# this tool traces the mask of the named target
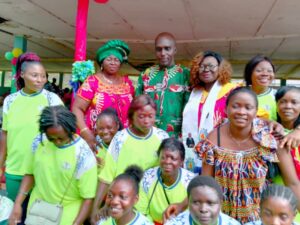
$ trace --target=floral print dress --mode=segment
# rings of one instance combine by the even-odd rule
[[[97,75],[93,75],[88,77],[78,90],[77,95],[81,98],[91,103],[90,104],[85,114],[85,121],[87,125],[91,130],[95,130],[97,117],[103,110],[109,107],[115,108],[124,127],[128,127],[129,123],[127,116],[128,109],[132,100],[134,96],[134,88],[131,80],[126,76],[123,77],[123,82],[117,85],[107,84],[103,82],[99,79]]]
[[[207,139],[200,141],[196,147],[196,151],[205,163],[214,167],[214,175],[216,180],[223,190],[223,196],[222,211],[242,223],[258,220],[259,218],[259,212],[260,194],[266,187],[269,182],[266,180],[268,169],[267,162],[272,162],[277,161],[276,151],[277,145],[274,137],[270,134],[264,121],[257,119],[255,119],[253,123],[252,138],[258,143],[257,147],[246,150],[230,150],[216,145]]]

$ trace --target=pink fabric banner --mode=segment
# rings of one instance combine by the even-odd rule
[[[77,61],[82,61],[86,60],[86,55],[87,35],[87,20],[89,4],[89,0],[78,0],[77,13],[76,20],[75,49],[75,53],[74,60]]]

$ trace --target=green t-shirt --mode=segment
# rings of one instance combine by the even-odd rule
[[[159,65],[155,65],[142,72],[138,79],[137,87],[135,92],[136,96],[143,94],[147,94],[153,99],[157,106],[156,117],[156,126],[168,132],[171,137],[173,134],[177,137],[180,132],[181,134],[182,117],[182,113],[185,106],[188,101],[190,93],[189,82],[189,71],[186,67],[179,65],[174,65],[170,67],[165,69],[160,69]]]
[[[133,220],[126,224],[127,225],[153,225],[153,223],[149,221],[149,219],[144,216],[140,213],[139,212],[135,212],[136,214]],[[114,219],[110,217],[103,219],[99,221],[97,225],[116,225],[116,223]]]
[[[31,204],[38,198],[50,203],[59,203],[62,199],[65,192],[66,192],[62,204],[64,208],[61,223],[61,225],[73,224],[74,221],[80,209],[82,203],[84,199],[91,199],[95,197],[97,186],[97,168],[95,156],[85,141],[81,137],[77,136],[71,143],[61,147],[55,146],[52,142],[48,141],[45,135],[43,137],[41,143],[41,137],[39,134],[34,140],[32,144],[32,153],[28,159],[31,163],[26,167],[26,174],[31,174],[34,176],[35,184],[31,194],[28,208],[30,209]],[[72,181],[67,191],[66,190],[72,178]]]
[[[165,225],[192,225],[197,224],[193,220],[189,210],[187,210],[176,216],[177,217],[172,218],[165,223]],[[225,214],[221,212],[219,212],[219,215],[217,225],[241,225],[238,221]],[[261,223],[258,225],[262,225]]]
[[[180,170],[176,181],[172,186],[167,186],[162,182],[161,177],[161,171],[159,167],[155,167],[150,169],[146,171],[143,178],[141,182],[139,194],[139,200],[136,206],[137,210],[146,215],[154,221],[157,222],[162,223],[162,217],[163,213],[169,205],[167,199],[168,197],[170,204],[182,202],[187,196],[187,192],[186,190],[189,183],[195,174],[189,171],[182,168]],[[151,199],[148,211],[147,209],[150,199]],[[154,193],[152,197],[153,191]]]
[[[257,95],[258,99],[258,107],[261,109],[265,110],[268,114],[269,119],[275,121],[277,121],[277,108],[276,104],[275,97],[276,90],[269,88],[266,92],[259,95]]]
[[[102,160],[103,162],[103,164],[101,165],[98,164],[98,174],[100,174],[102,169],[103,169],[105,161],[104,162],[105,158],[107,152],[108,146],[103,143],[101,143],[101,146],[98,146],[97,149],[98,152],[96,156]],[[98,137],[97,135],[96,139]]]
[[[40,114],[44,107],[51,105],[63,105],[61,99],[55,94],[43,89],[42,91],[30,95],[25,93],[21,90],[6,97],[4,102],[3,111],[3,122],[2,129],[7,131],[7,147],[6,168],[6,172],[9,174],[23,176],[25,167],[29,162],[24,160],[30,152],[32,140],[39,134],[39,127],[38,122]]]
[[[139,166],[144,170],[145,170],[158,165],[158,160],[157,151],[160,144],[162,140],[168,138],[168,134],[164,131],[154,126],[146,137],[139,137],[135,135],[127,128],[120,131],[115,135],[110,144],[105,158],[105,164],[99,176],[99,179],[106,183],[111,183],[115,177],[124,172],[127,167],[131,165],[135,165]]]

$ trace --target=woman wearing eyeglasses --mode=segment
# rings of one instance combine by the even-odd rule
[[[231,77],[232,71],[231,65],[218,53],[211,51],[205,51],[207,52],[202,52],[196,55],[192,61],[192,64],[190,78],[191,85],[193,89],[188,102],[183,113],[183,122],[182,129],[183,141],[185,144],[185,140],[190,132],[196,143],[205,138],[209,132],[213,130],[213,128],[220,124],[225,117],[226,119],[225,105],[226,99],[231,90],[238,86],[229,82]],[[201,172],[201,164],[199,167],[199,162],[194,161],[196,157],[192,149],[188,149],[185,145],[187,151],[185,163],[186,168],[196,173]],[[196,163],[198,167],[195,167]]]

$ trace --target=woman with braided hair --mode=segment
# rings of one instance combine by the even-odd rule
[[[262,219],[254,222],[250,222],[244,225],[298,225],[293,221],[297,211],[297,198],[291,189],[287,187],[273,184],[269,186],[268,185],[267,189],[262,192],[260,204],[260,218]]]
[[[50,105],[61,105],[63,104],[59,97],[55,94],[43,89],[44,85],[46,82],[46,74],[45,69],[41,62],[39,57],[34,53],[28,52],[23,54],[18,58],[16,66],[16,81],[18,92],[11,94],[5,98],[3,109],[3,113],[2,136],[0,146],[0,177],[1,175],[1,169],[5,162],[6,166],[6,186],[8,194],[8,197],[14,201],[20,186],[27,164],[31,163],[31,162],[24,160],[30,152],[32,142],[34,138],[38,133],[38,118],[43,108]]]
[[[85,141],[80,136],[76,134],[76,116],[63,106],[52,106],[44,109],[39,120],[39,129],[40,133],[34,140],[32,144],[32,152],[27,159],[32,163],[26,167],[26,171],[17,197],[15,203],[13,211],[10,217],[10,224],[15,224],[15,222],[20,220],[21,214],[21,205],[30,189],[33,187],[29,202],[27,218],[25,223],[30,225],[30,215],[36,200],[41,200],[48,203],[61,205],[63,209],[60,224],[63,225],[81,225],[88,216],[92,202],[96,192],[97,182],[97,168],[95,156]]]

